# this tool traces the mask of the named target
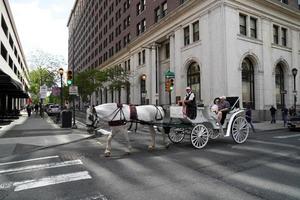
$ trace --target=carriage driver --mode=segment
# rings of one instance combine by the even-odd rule
[[[190,118],[191,119],[195,119],[197,115],[197,110],[195,94],[192,91],[191,87],[186,87],[186,94],[183,101],[182,100],[183,108],[183,114]]]

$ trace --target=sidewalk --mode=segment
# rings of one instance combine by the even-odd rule
[[[288,130],[288,128],[283,126],[283,124],[284,124],[282,120],[277,120],[275,124],[271,124],[270,121],[262,121],[264,122],[253,123],[254,127],[254,128],[256,131],[257,132],[267,131],[278,130]]]
[[[83,126],[77,124],[78,128],[79,129],[61,128],[53,122],[49,117],[45,116],[44,119],[34,113],[29,118],[26,113],[20,113],[23,115],[18,119],[14,120],[14,121],[7,125],[1,125],[0,134],[0,157],[27,152],[35,150],[64,144],[79,141],[87,138],[94,137],[88,134]]]

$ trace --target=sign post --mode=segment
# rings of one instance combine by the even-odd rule
[[[40,86],[40,99],[45,99],[47,95],[47,89],[48,89],[46,85],[45,84],[42,86]]]

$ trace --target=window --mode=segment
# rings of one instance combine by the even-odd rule
[[[241,35],[245,35],[246,36],[247,35],[246,24],[247,26],[246,21],[247,16],[242,14],[239,15],[240,21],[239,19],[240,29],[240,33]]]
[[[141,52],[139,52],[138,55],[138,64],[141,65]]]
[[[287,29],[285,28],[281,28],[282,35],[281,40],[282,40],[281,43],[282,41],[282,46],[287,46]]]
[[[180,4],[182,4],[186,2],[188,0],[179,0]]]
[[[165,46],[165,57],[166,59],[170,58],[170,43],[166,43]]]
[[[167,2],[164,2],[162,5],[161,19],[162,18],[167,14]]]
[[[157,7],[155,10],[155,22],[159,22],[158,21],[160,18],[160,14],[161,10],[160,7]]]
[[[201,99],[201,86],[200,73],[200,69],[199,65],[195,62],[194,62],[190,64],[187,71],[187,86],[190,86],[192,89],[196,97],[196,103],[199,104]]]
[[[252,63],[250,59],[249,58],[245,58],[242,63],[242,91],[243,105],[245,108],[248,104],[249,105],[253,108],[255,107],[254,84],[254,68]]]
[[[250,17],[250,36],[253,38],[257,38],[257,19],[252,17]]]
[[[1,44],[1,56],[5,59],[3,60],[7,61],[7,50],[3,44],[2,42]]]
[[[275,83],[276,87],[275,91],[276,95],[276,100],[277,108],[282,108],[285,103],[284,100],[284,92],[285,88],[284,83],[284,75],[283,66],[280,62],[279,64],[277,64],[275,71]]]
[[[1,16],[1,25],[2,29],[6,36],[8,36],[8,28],[3,16],[2,14]]]
[[[273,42],[276,44],[280,43],[279,42],[279,27],[277,25],[273,25]]]
[[[141,12],[141,3],[139,1],[138,4],[136,6],[137,11],[137,15],[139,15]]]
[[[184,28],[184,46],[186,46],[190,44],[189,33],[189,27],[190,26]]]
[[[142,53],[142,64],[145,64],[145,50],[143,50]]]
[[[283,3],[288,4],[288,0],[278,0]]]
[[[199,21],[195,22],[193,24],[193,42],[195,42],[199,40]]]
[[[141,34],[141,24],[140,21],[137,25],[136,30],[137,28],[137,36]]]

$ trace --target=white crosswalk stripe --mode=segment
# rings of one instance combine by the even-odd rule
[[[12,161],[10,162],[0,163],[0,190],[8,190],[16,192],[35,188],[39,188],[58,184],[67,183],[78,181],[82,181],[92,179],[92,177],[88,171],[82,169],[83,162],[80,159],[64,161],[57,161],[61,158],[55,154],[55,156],[51,156],[35,158],[23,160]],[[42,174],[49,174],[46,176],[40,175]],[[42,171],[39,173],[34,173],[37,171]],[[50,171],[51,170],[52,175],[49,175]],[[73,166],[73,168],[69,168],[67,167]],[[15,181],[11,179],[19,179]],[[103,197],[102,199],[105,199],[104,194]],[[65,170],[68,173],[64,173]],[[43,172],[44,169],[46,173]],[[74,171],[70,172],[69,170]]]

